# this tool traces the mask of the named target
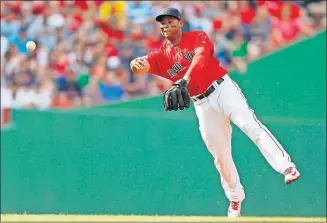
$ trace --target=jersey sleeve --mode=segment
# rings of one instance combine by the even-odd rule
[[[160,75],[161,72],[159,67],[158,62],[160,59],[160,53],[159,51],[155,51],[153,52],[152,52],[146,55],[146,57],[150,65],[150,68],[149,73],[157,75]]]
[[[188,70],[188,72],[192,73],[196,73],[207,66],[209,63],[213,54],[214,54],[214,46],[207,34],[203,31],[198,31],[195,33],[194,44],[195,54],[197,54],[196,48],[203,47],[200,52],[201,52],[199,57],[195,55],[192,61],[190,68],[192,70]]]
[[[194,48],[200,47],[204,47],[205,51],[209,52],[211,56],[213,54],[214,50],[214,45],[208,36],[204,31],[198,31],[195,37]]]

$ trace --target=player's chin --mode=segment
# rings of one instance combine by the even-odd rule
[[[170,32],[163,32],[163,36],[167,38],[171,37],[172,35],[172,33]]]

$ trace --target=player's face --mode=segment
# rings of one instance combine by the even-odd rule
[[[166,16],[161,20],[160,25],[161,34],[165,37],[167,38],[175,36],[176,34],[180,32],[183,24],[182,22],[175,18],[170,16]]]

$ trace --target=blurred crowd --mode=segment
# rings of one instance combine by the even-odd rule
[[[72,1],[60,0],[58,1],[1,1],[1,107],[46,109],[53,108],[65,109],[128,100],[132,98],[159,94],[171,85],[170,81],[151,75],[133,75],[128,65],[132,59],[159,48],[163,40],[154,17],[162,8],[170,6],[181,9],[184,20],[184,31],[205,30],[215,44],[215,55],[224,67],[237,70],[241,73],[245,73],[247,63],[277,49],[292,43],[300,38],[314,36],[317,32],[326,28],[326,1],[250,1],[179,1],[106,1],[96,0],[90,1],[78,0]],[[29,53],[25,45],[28,40],[36,41],[37,49]]]

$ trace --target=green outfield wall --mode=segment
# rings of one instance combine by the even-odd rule
[[[202,142],[194,109],[169,113],[163,111],[161,97],[147,99],[72,111],[15,111],[14,116],[14,126],[1,132],[1,213],[24,213],[135,214],[214,215],[225,215],[228,203],[221,188],[219,176],[214,167],[212,157]],[[247,74],[241,75],[231,72],[231,76],[238,82],[258,116],[282,143],[297,165],[302,174],[301,180],[291,185],[284,185],[283,176],[276,173],[268,164],[253,143],[238,129],[234,127],[233,138],[233,154],[246,194],[243,209],[244,215],[251,216],[326,216],[326,31],[314,37],[252,63]]]

